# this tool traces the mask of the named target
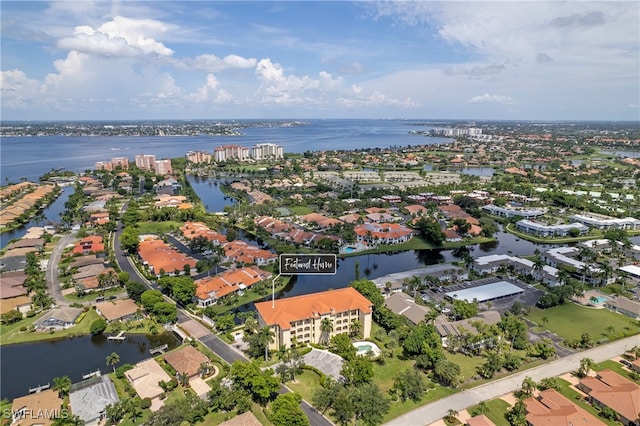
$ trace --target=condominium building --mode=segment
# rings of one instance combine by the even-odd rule
[[[129,161],[127,157],[117,157],[111,159],[112,168],[114,169],[119,166],[124,170],[127,170],[129,167]]]
[[[571,217],[572,220],[582,223],[590,227],[598,229],[626,229],[633,230],[640,229],[640,220],[631,217],[623,218],[616,218],[594,213],[584,213],[582,214],[577,214]]]
[[[155,170],[156,156],[151,154],[142,154],[135,156],[135,163],[138,168],[145,170]]]
[[[193,163],[206,163],[210,162],[212,158],[211,154],[204,151],[190,151],[185,154],[185,158],[189,161]]]
[[[252,159],[256,160],[279,159],[283,159],[283,147],[272,143],[261,143],[263,144],[258,144],[252,147],[250,155]]]
[[[520,209],[509,207],[502,207],[491,204],[482,207],[482,209],[486,211],[490,214],[496,216],[511,218],[512,217],[520,216],[527,219],[538,217],[544,215],[545,211],[541,209]]]
[[[162,176],[166,175],[171,174],[173,173],[172,168],[171,161],[170,159],[167,159],[163,160],[159,160],[155,161],[155,167],[154,167],[156,175],[162,175]]]
[[[239,145],[221,145],[223,146],[216,147],[214,151],[214,157],[215,161],[220,162],[231,160],[245,161],[250,158],[250,149]]]
[[[573,229],[577,229],[579,231],[579,235],[586,235],[590,231],[588,227],[581,223],[577,222],[566,224],[547,225],[526,219],[523,219],[515,223],[518,230],[541,237],[549,237],[566,236],[570,235],[570,231]]]
[[[271,301],[261,302],[255,304],[258,314],[258,322],[260,327],[268,326],[276,336],[269,346],[271,350],[290,346],[293,340],[302,343],[314,343],[327,342],[332,337],[338,334],[347,333],[352,330],[354,322],[359,322],[359,333],[362,338],[369,338],[372,324],[372,303],[352,287],[339,289]],[[325,328],[324,324],[329,323],[331,327]]]

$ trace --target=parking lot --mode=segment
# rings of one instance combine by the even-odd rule
[[[518,301],[524,306],[534,306],[536,303],[545,292],[531,285],[529,285],[517,279],[508,277],[500,278],[493,277],[469,282],[469,280],[448,286],[440,287],[435,287],[422,293],[433,300],[436,303],[444,302],[447,306],[451,302],[445,299],[445,293],[467,289],[494,283],[500,281],[507,281],[521,288],[525,291],[518,295],[482,302],[481,306],[495,310],[502,314],[510,310],[514,302]]]

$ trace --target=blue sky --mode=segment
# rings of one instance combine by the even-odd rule
[[[639,2],[447,1],[424,2],[394,1],[259,1],[192,1],[94,2],[90,1],[16,2],[1,1],[1,111],[3,120],[171,119],[292,118],[400,118],[638,120],[640,91]]]

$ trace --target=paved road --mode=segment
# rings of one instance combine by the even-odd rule
[[[638,345],[640,341],[637,335],[588,350],[570,355],[531,369],[461,392],[420,407],[385,424],[389,426],[414,426],[430,424],[446,416],[449,409],[460,411],[483,401],[495,398],[519,389],[524,378],[528,376],[537,381],[547,377],[555,377],[578,369],[582,358],[588,358],[598,362],[609,359],[624,353],[626,349]]]
[[[230,364],[237,360],[250,362],[245,356],[212,333],[210,332],[198,340],[210,349],[222,359]],[[130,280],[140,282],[152,289],[159,289],[158,286],[151,283],[139,273],[139,271],[132,264],[130,259],[120,247],[120,236],[122,232],[122,226],[119,225],[115,234],[113,246],[117,262],[122,270],[128,272]],[[309,419],[312,426],[330,426],[334,425],[330,421],[311,406],[307,402],[303,401],[301,407]],[[185,309],[178,308],[178,324],[194,319]],[[289,392],[290,390],[283,386],[281,392]]]
[[[55,300],[56,305],[60,307],[65,307],[70,305],[69,301],[65,300],[62,294],[58,276],[58,266],[65,248],[68,245],[75,241],[75,234],[69,234],[63,235],[61,239],[57,242],[47,263],[46,274],[46,279],[49,293]]]

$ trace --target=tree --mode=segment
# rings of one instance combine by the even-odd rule
[[[457,318],[464,319],[470,318],[478,314],[478,303],[474,301],[472,302],[467,302],[466,300],[456,299],[453,302],[453,310],[454,314]]]
[[[339,334],[335,335],[330,339],[330,344],[329,349],[333,352],[339,355],[344,359],[347,360],[355,358],[357,353],[357,349],[353,345],[348,335],[344,333]]]
[[[109,405],[105,407],[105,414],[107,418],[112,424],[116,424],[125,417],[125,413],[124,406],[122,401]]]
[[[363,357],[357,357],[344,361],[340,374],[344,377],[346,385],[355,385],[357,386],[369,382],[373,376],[373,372],[372,363],[367,359]]]
[[[582,377],[586,377],[589,373],[596,365],[594,361],[592,359],[588,358],[582,358],[580,362],[580,366],[578,372],[579,376]]]
[[[351,398],[354,409],[354,414],[357,422],[362,421],[365,425],[372,426],[381,424],[384,417],[388,412],[390,405],[389,400],[385,398],[377,385],[371,383],[367,383],[355,388]]]
[[[268,416],[269,420],[276,426],[304,426],[311,424],[299,405],[303,398],[297,393],[287,393],[279,395],[271,404]]]
[[[397,396],[403,402],[410,399],[417,403],[422,398],[423,394],[427,391],[428,387],[427,383],[422,375],[410,369],[407,369],[398,374],[393,381],[393,386],[391,389]]]
[[[54,299],[48,295],[45,291],[41,289],[37,289],[35,293],[31,298],[32,304],[35,306],[39,306],[41,310],[48,309],[54,303]]]
[[[349,333],[350,337],[359,337],[362,326],[361,322],[358,320],[353,320],[349,326]]]
[[[105,330],[107,326],[107,322],[103,319],[99,318],[92,322],[92,323],[90,327],[90,333],[93,335],[97,335],[102,334]]]
[[[67,376],[62,376],[60,377],[54,377],[53,381],[54,385],[53,384],[53,389],[58,391],[59,397],[63,398],[68,395],[71,387],[71,379]]]
[[[326,345],[329,341],[329,337],[331,333],[332,333],[334,329],[333,322],[330,317],[327,317],[323,318],[320,325],[320,329],[322,333],[323,339],[322,339],[325,343]]]
[[[120,357],[116,352],[112,352],[111,354],[106,357],[106,365],[114,367],[113,368],[113,372],[115,373],[115,365],[119,363],[120,361]]]
[[[257,334],[257,338],[260,344],[260,345],[264,347],[265,362],[268,361],[269,344],[274,341],[275,333],[270,327],[266,326],[259,330]]]
[[[143,284],[139,282],[135,281],[127,281],[125,285],[126,290],[129,297],[136,302],[141,302],[141,297],[144,292],[149,289]]]
[[[459,382],[459,376],[461,371],[459,366],[455,363],[443,358],[438,360],[435,364],[434,369],[434,377],[442,384],[446,386],[450,386],[455,387]]]
[[[527,413],[527,408],[523,400],[519,399],[513,406],[505,415],[510,425],[515,426],[527,426],[528,424],[526,417]]]
[[[138,248],[139,242],[139,233],[138,229],[134,226],[126,226],[122,232],[120,238],[120,242],[121,248],[131,254],[136,253]]]
[[[176,306],[172,303],[162,301],[155,304],[152,311],[156,317],[157,321],[161,323],[176,323],[178,316],[178,311]]]
[[[445,241],[445,237],[444,233],[441,229],[439,222],[435,220],[430,219],[423,216],[416,222],[415,226],[419,233],[421,237],[434,244],[439,246]]]
[[[523,396],[528,397],[532,396],[537,386],[535,381],[530,377],[527,376],[522,382],[521,387],[521,392]]]
[[[456,421],[456,417],[459,413],[454,409],[449,409],[445,418],[449,423],[454,423],[452,422]]]
[[[147,312],[153,312],[155,305],[160,302],[165,301],[160,290],[153,290],[149,289],[144,291],[141,295],[140,300],[144,307]]]
[[[273,375],[273,370],[269,369],[262,371],[256,362],[249,363],[240,361],[236,361],[232,364],[229,376],[233,383],[233,390],[241,390],[246,392],[251,396],[253,400],[263,405],[274,395],[275,395],[280,387],[280,382],[277,377]]]

